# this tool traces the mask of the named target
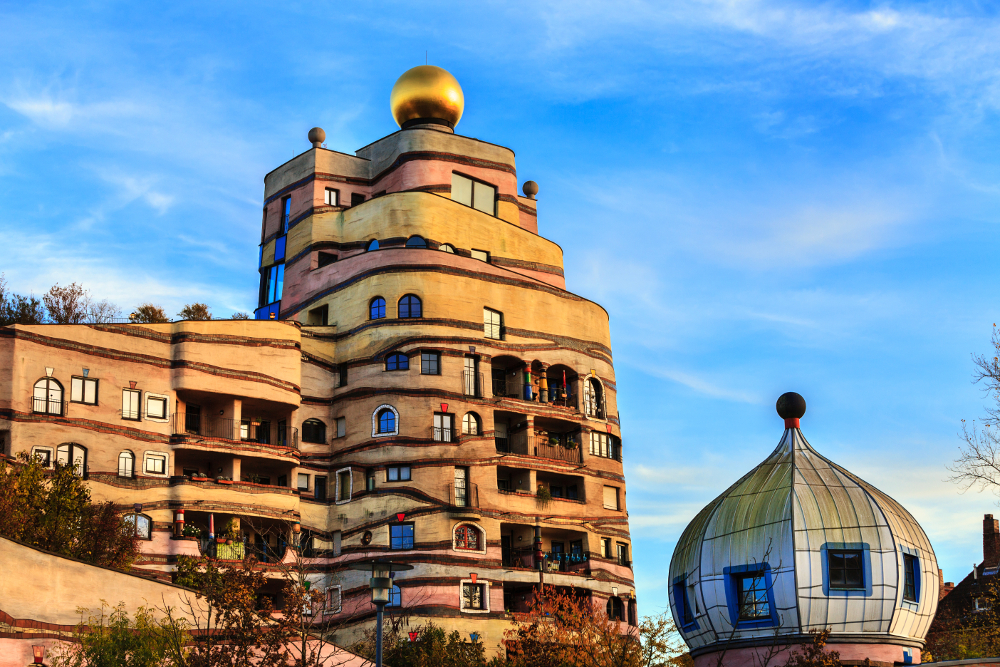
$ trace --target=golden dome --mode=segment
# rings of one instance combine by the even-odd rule
[[[421,119],[442,122],[453,128],[459,121],[464,111],[464,95],[458,81],[447,71],[439,67],[426,65],[412,68],[399,77],[392,89],[390,99],[391,110],[396,123],[402,128],[406,122]]]

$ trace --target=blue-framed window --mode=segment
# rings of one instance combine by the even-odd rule
[[[674,601],[679,620],[681,629],[686,631],[699,629],[696,620],[696,610],[692,605],[693,601],[688,594],[688,587],[686,584],[687,575],[675,579],[673,585]]]
[[[377,319],[381,319],[386,317],[386,306],[385,299],[381,297],[376,297],[370,301],[370,319],[374,320]]]
[[[414,548],[414,528],[413,524],[395,524],[390,526],[390,548],[394,550],[405,550]]]
[[[281,236],[276,239],[275,243],[275,247],[274,256],[275,261],[283,261],[285,257],[286,244],[287,236]]]
[[[824,595],[835,597],[872,597],[872,572],[870,546],[866,543],[841,543],[827,542],[820,547],[822,567],[822,586]]]
[[[283,292],[284,263],[272,266],[261,271],[261,281],[259,299],[259,305],[263,306],[280,300]]]
[[[406,295],[399,300],[397,313],[399,318],[418,318],[422,317],[422,304],[420,298],[414,295]]]
[[[389,409],[383,409],[378,416],[378,433],[392,433],[396,431],[396,424],[395,413]]]
[[[390,591],[389,600],[386,606],[389,607],[401,607],[401,591],[398,585],[393,585]]]
[[[403,370],[408,370],[408,357],[406,354],[398,353],[390,354],[386,359],[386,371]]]
[[[905,603],[915,606],[920,601],[921,583],[921,573],[919,555],[917,551],[908,547],[901,545],[902,554],[903,576],[902,586],[903,590],[902,598]]]
[[[281,218],[281,224],[280,228],[283,234],[287,233],[289,228],[291,208],[291,196],[288,196],[282,199]]]
[[[774,600],[772,572],[768,563],[757,563],[725,568],[727,605],[732,625],[737,629],[745,629],[778,626],[778,618]]]

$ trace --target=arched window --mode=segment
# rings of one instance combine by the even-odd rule
[[[450,244],[443,244],[439,246],[439,250],[448,253],[455,254],[455,248]]]
[[[125,478],[132,478],[134,474],[135,456],[131,451],[122,451],[118,458],[118,476]]]
[[[385,318],[386,314],[386,305],[385,300],[381,297],[376,297],[370,301],[370,318],[372,320]]]
[[[396,431],[396,420],[395,413],[387,408],[380,411],[377,416],[377,425],[379,433],[392,433]]]
[[[398,585],[393,585],[390,591],[389,600],[386,606],[389,607],[401,607],[401,591]]]
[[[75,443],[65,443],[57,447],[56,456],[56,462],[65,465],[73,465],[75,474],[82,476],[86,473],[87,451],[85,447]]]
[[[584,385],[584,399],[586,415],[592,417],[604,419],[604,404],[603,389],[600,382],[595,378],[592,377],[587,379]]]
[[[326,440],[326,427],[324,422],[318,419],[312,418],[303,422],[302,427],[302,441],[310,443],[324,444]]]
[[[33,393],[33,404],[32,408],[33,412],[46,414],[59,415],[63,415],[63,407],[62,403],[63,393],[62,385],[56,380],[52,378],[42,378],[35,383]]]
[[[408,248],[427,248],[427,244],[424,238],[420,236],[411,236],[407,241],[405,245]]]
[[[408,370],[409,367],[408,362],[408,357],[406,354],[398,353],[392,353],[386,359],[386,365],[385,367],[387,371],[404,370]]]
[[[368,244],[366,248],[366,252],[374,251],[379,249],[379,243],[377,239],[372,239]]]
[[[455,528],[455,549],[459,550],[482,551],[482,536],[481,532],[477,527],[463,523]]]
[[[624,606],[622,601],[619,597],[615,596],[610,598],[609,598],[607,606],[607,614],[610,620],[625,621],[624,612]]]
[[[468,435],[479,435],[481,430],[480,425],[480,420],[477,414],[473,412],[469,412],[464,415],[462,429],[463,434]]]
[[[398,318],[420,318],[422,315],[422,304],[420,298],[414,295],[406,295],[400,299],[398,306]]]
[[[123,519],[126,524],[133,528],[136,537],[140,539],[151,540],[152,519],[148,516],[144,514],[133,514],[125,514]]]

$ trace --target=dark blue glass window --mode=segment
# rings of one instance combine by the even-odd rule
[[[386,362],[386,370],[390,371],[397,370],[408,370],[408,362],[409,360],[407,355],[399,353],[395,353],[388,356]]]
[[[763,571],[739,575],[736,579],[737,597],[739,608],[739,620],[745,620],[756,621],[770,618],[770,611],[768,601],[768,591]]]
[[[406,247],[411,248],[427,248],[427,244],[424,238],[419,236],[413,236],[408,239],[406,243]]]
[[[396,429],[396,423],[394,411],[385,408],[378,416],[378,433],[393,433]]]
[[[406,295],[399,301],[398,310],[398,317],[403,318],[418,318],[422,316],[422,305],[419,297],[412,295]]]
[[[271,303],[280,299],[282,295],[283,285],[284,264],[280,264],[272,267],[271,266],[267,298],[268,297],[267,303]]]
[[[382,297],[377,297],[370,302],[370,319],[378,319],[385,318],[386,314],[386,306],[385,301]]]
[[[912,602],[917,602],[917,573],[918,569],[916,564],[917,560],[915,556],[903,553],[904,571],[904,586],[903,599]]]
[[[389,597],[389,601],[386,606],[391,607],[401,607],[401,591],[398,585],[393,585],[391,589]]]
[[[379,248],[379,243],[377,239],[372,239],[369,243],[366,249],[366,251],[371,251],[378,250]]]
[[[414,526],[411,524],[390,525],[391,542],[390,546],[392,550],[409,549],[414,549]]]
[[[287,233],[290,221],[291,203],[291,196],[284,198],[282,202],[282,211],[281,228],[283,233]]]
[[[829,549],[827,553],[828,557],[829,589],[859,589],[864,588],[863,550],[859,549]]]
[[[286,236],[281,236],[276,239],[275,244],[275,261],[280,261],[285,260]]]

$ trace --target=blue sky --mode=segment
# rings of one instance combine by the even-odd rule
[[[991,3],[900,3],[679,0],[667,3],[573,1],[544,3],[168,3],[0,3],[0,227],[8,250],[0,267],[14,290],[42,294],[52,283],[77,281],[127,309],[148,298],[175,314],[184,302],[203,300],[220,316],[254,307],[263,174],[307,148],[306,133],[314,124],[326,128],[328,146],[348,153],[396,129],[388,110],[389,90],[400,72],[428,60],[455,73],[467,96],[460,133],[514,148],[521,178],[539,182],[540,232],[563,245],[569,289],[602,303],[611,314],[640,602],[646,612],[666,605],[665,574],[676,537],[697,510],[770,452],[782,434],[773,401],[785,390],[800,391],[809,403],[802,430],[818,450],[902,501],[928,531],[948,580],[960,580],[981,557],[981,514],[999,512],[992,494],[959,494],[944,470],[957,451],[960,420],[978,416],[985,397],[970,382],[970,352],[985,352],[998,311],[993,269],[1000,217],[1000,64],[1000,15]]]

